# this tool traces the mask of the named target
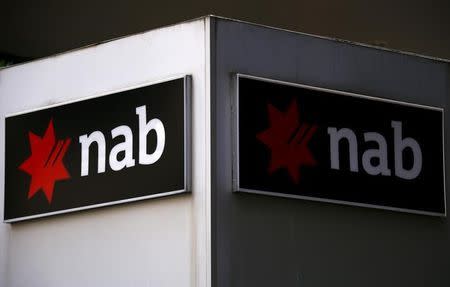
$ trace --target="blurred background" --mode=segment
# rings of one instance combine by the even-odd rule
[[[154,1],[134,0],[122,1],[90,0],[67,1],[45,0],[34,1],[14,0],[0,0],[0,66],[21,62],[47,56],[91,44],[171,24],[209,14],[213,14],[297,31],[386,47],[441,58],[450,59],[450,0],[415,0],[405,1],[381,0],[375,1],[353,0],[316,0],[312,1],[298,0],[255,0],[245,1],[230,0],[226,1],[204,0],[190,1],[172,0]]]

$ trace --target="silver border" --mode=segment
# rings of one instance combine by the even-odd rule
[[[234,149],[233,164],[233,192],[242,192],[289,198],[303,199],[307,200],[362,207],[416,214],[443,217],[447,217],[446,189],[445,164],[445,147],[444,108],[435,107],[411,103],[388,99],[373,97],[359,94],[324,88],[271,79],[244,74],[236,73],[234,78],[236,91],[233,103],[232,114],[233,121],[232,126],[234,127],[233,136]],[[241,188],[239,176],[240,175],[239,164],[240,159],[239,150],[239,78],[244,78],[279,84],[310,89],[310,90],[323,91],[335,94],[347,96],[363,98],[369,100],[385,102],[394,104],[419,108],[433,110],[441,112],[442,126],[443,177],[444,183],[444,213],[439,213],[410,209],[400,208],[388,206],[369,204],[347,201],[336,200],[318,197],[305,196],[288,194],[281,194],[274,192]]]
[[[51,212],[5,220],[5,212],[3,215],[3,223],[12,223],[27,220],[62,214],[108,206],[117,205],[125,203],[168,196],[183,193],[187,193],[191,191],[191,97],[192,77],[186,74],[178,76],[164,78],[156,81],[148,81],[118,89],[112,90],[92,96],[39,108],[24,111],[7,115],[3,120],[10,117],[48,109],[71,104],[118,93],[139,88],[163,83],[179,79],[184,79],[184,164],[184,189],[143,196],[108,202],[67,209]],[[6,191],[6,182],[5,181],[4,190],[4,194]],[[4,206],[6,206],[6,201],[4,201]],[[6,125],[5,127],[5,134],[6,132]]]

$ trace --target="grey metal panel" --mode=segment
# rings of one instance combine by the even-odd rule
[[[213,286],[450,286],[450,225],[448,219],[337,205],[249,194],[237,194],[232,192],[232,154],[233,150],[232,103],[235,90],[235,72],[326,88],[445,108],[449,105],[449,63],[361,46],[222,19],[217,19],[213,28],[215,35],[211,78],[214,83],[212,94],[213,134],[212,145],[212,213]],[[447,144],[449,141],[449,116],[445,120]]]

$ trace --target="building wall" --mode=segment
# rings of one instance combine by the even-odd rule
[[[380,210],[258,195],[232,192],[232,100],[236,92],[235,73],[240,73],[367,95],[447,108],[449,103],[450,88],[448,63],[402,54],[242,23],[218,19],[214,28],[213,43],[216,49],[212,57],[212,76],[216,84],[212,93],[213,133],[212,182],[213,268],[213,286],[347,286],[450,286],[450,224],[448,219]],[[449,116],[445,115],[446,143],[449,142]],[[449,154],[448,143],[444,150]],[[447,156],[446,165],[450,162]]]
[[[209,157],[207,145],[209,134],[209,121],[206,79],[207,75],[206,63],[207,59],[206,18],[148,32],[6,69],[0,71],[0,115],[8,114],[91,96],[145,82],[157,81],[178,75],[192,74],[192,131],[193,160],[192,165],[192,193],[56,216],[12,224],[0,224],[0,286],[206,286],[207,270],[206,251],[207,210],[208,172],[207,164]],[[0,140],[0,161],[4,163],[4,136]],[[0,172],[1,197],[3,196],[4,168],[2,164]],[[4,134],[4,120],[0,124],[0,134]],[[3,214],[3,198],[1,198],[0,211]]]

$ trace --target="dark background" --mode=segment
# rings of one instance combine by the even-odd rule
[[[5,219],[10,219],[75,208],[185,189],[184,169],[184,78],[122,92],[75,103],[6,118]],[[51,205],[47,200],[41,190],[28,200],[27,197],[31,176],[17,168],[31,155],[28,134],[29,130],[39,136],[43,136],[50,120],[53,119],[56,140],[71,138],[71,142],[63,161],[70,175],[70,179],[56,181]],[[154,118],[160,119],[164,125],[166,138],[163,154],[153,165],[139,165],[139,123],[135,108],[143,105],[147,108],[147,122]],[[124,141],[123,135],[111,140],[111,130],[122,125],[128,125],[133,133],[133,156],[135,166],[113,172],[109,165],[109,153],[115,145]],[[97,173],[98,150],[96,144],[91,144],[89,159],[89,174],[81,177],[81,145],[78,137],[85,134],[90,134],[95,131],[100,131],[105,135],[106,149],[106,169],[104,173]],[[147,138],[147,153],[153,152],[156,146],[156,132],[150,131]],[[119,159],[123,159],[124,153],[120,152]]]
[[[366,43],[443,58],[450,59],[450,18],[448,14],[450,10],[450,1],[444,0],[430,1],[408,0],[394,1],[389,0],[371,1],[345,0],[340,1],[328,0],[309,1],[305,0],[211,1],[207,0],[193,1],[148,1],[140,0],[118,1],[96,0],[65,1],[47,0],[38,1],[10,0],[0,0],[0,52],[7,61],[13,54],[17,62],[46,56],[106,40],[151,29],[208,14],[214,14],[292,30]]]

